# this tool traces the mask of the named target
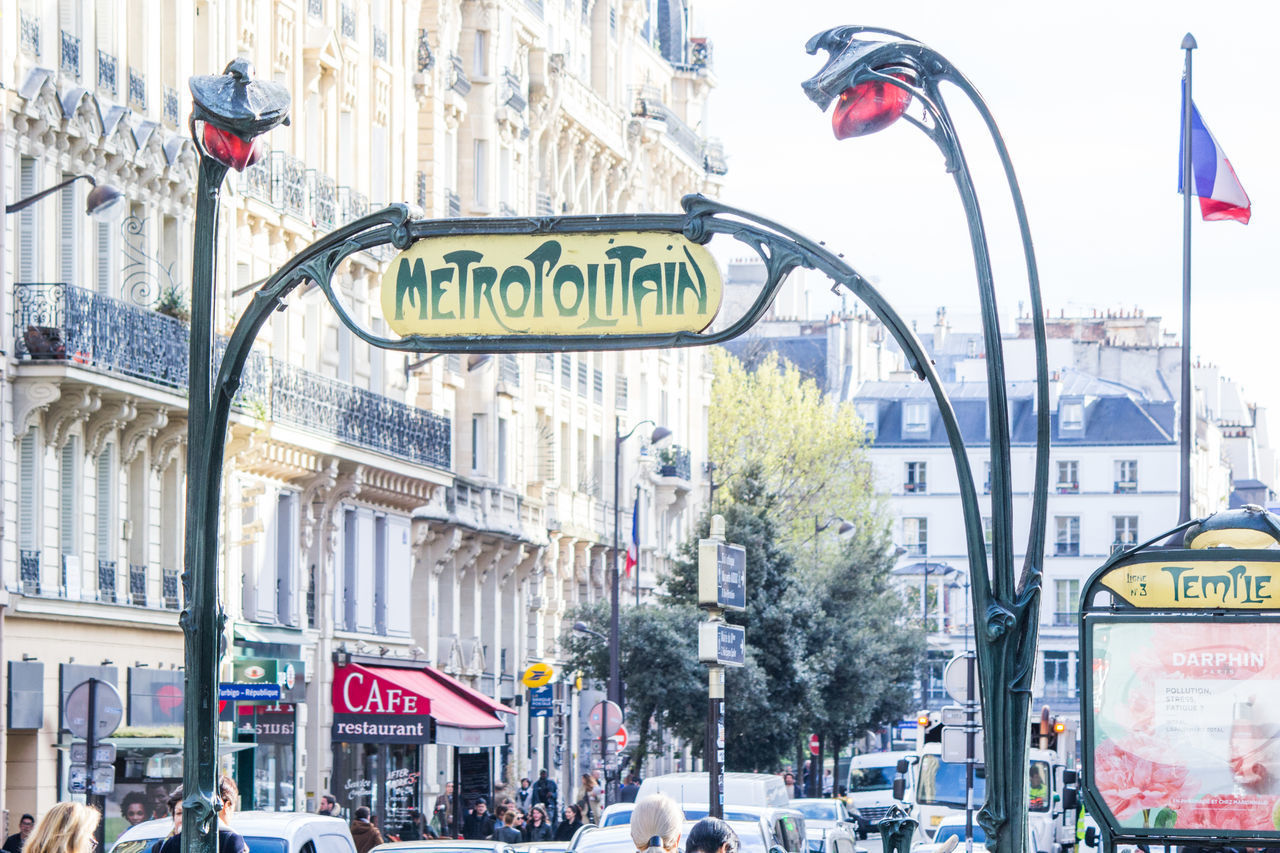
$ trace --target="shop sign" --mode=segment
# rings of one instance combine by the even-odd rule
[[[1108,571],[1098,581],[1132,606],[1144,608],[1213,609],[1273,609],[1280,606],[1280,566],[1274,563],[1226,560],[1190,560],[1171,563],[1162,560],[1126,564]]]
[[[421,239],[391,260],[383,279],[380,302],[389,327],[400,335],[442,336],[617,335],[702,331],[716,317],[724,290],[719,270],[708,250],[679,233],[653,230],[544,235],[488,234]]]
[[[252,735],[257,743],[264,744],[270,743],[292,745],[296,738],[296,717],[294,705],[268,706],[247,705],[240,708],[238,712],[237,731],[242,734]]]
[[[334,714],[332,737],[335,742],[358,743],[431,743],[431,721],[429,703],[425,698],[382,679],[370,672],[356,667],[335,667],[332,699]]]
[[[294,703],[306,702],[305,673],[305,665],[303,661],[271,658],[235,658],[232,663],[234,682],[244,684],[278,684],[280,688],[280,701]]]
[[[425,744],[430,742],[430,715],[371,715],[335,713],[332,729],[333,742],[358,743],[380,743]]]

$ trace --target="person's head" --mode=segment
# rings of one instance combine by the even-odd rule
[[[420,817],[419,811],[415,808],[408,808],[407,816],[409,821],[413,822],[417,822]]]
[[[505,816],[510,810],[506,804],[502,803],[495,807],[494,818],[498,822],[502,822]]]
[[[94,833],[101,819],[101,815],[98,811],[80,803],[70,802],[61,802],[54,805],[34,828],[24,848],[25,853],[90,853],[94,842]]]
[[[522,790],[530,787],[530,780],[527,778],[522,778],[520,782],[520,787]]]
[[[222,804],[222,808],[218,815],[226,822],[237,807],[239,794],[237,786],[230,776],[223,774],[219,781],[218,794]]]
[[[324,794],[321,798],[321,810],[326,811],[332,811],[337,805],[336,798],[331,794]]]
[[[539,771],[539,780],[547,780],[547,771],[544,769]]]
[[[34,817],[30,814],[23,814],[19,821],[19,833],[21,838],[25,841],[29,836],[34,826],[35,822]]]
[[[723,820],[713,817],[700,819],[691,829],[685,842],[685,853],[738,853],[740,845],[739,837],[734,829]]]
[[[173,821],[172,834],[176,834],[181,831],[183,807],[182,805],[183,797],[183,788],[180,784],[169,796],[166,802],[167,810],[169,815]]]
[[[354,814],[354,818],[359,821],[369,821],[371,813],[369,807],[361,806],[355,809]]]
[[[452,795],[454,792],[454,782],[450,781],[446,783],[445,790],[446,795]]]
[[[487,802],[482,796],[481,798],[477,798],[473,805],[473,809],[477,815],[484,815],[487,811]]]
[[[581,821],[581,812],[576,804],[568,804],[564,811],[564,819],[572,823]]]
[[[795,777],[793,773],[787,771],[784,775],[784,783],[789,786],[794,785],[795,781]]]
[[[530,810],[529,819],[534,825],[538,825],[545,821],[547,817],[543,808],[540,804],[533,806]]]
[[[1040,769],[1036,766],[1032,765],[1029,770],[1029,781],[1032,786],[1037,786],[1041,784],[1042,780]]]
[[[515,825],[516,819],[516,813],[512,810],[508,810],[503,814],[502,821],[505,826],[512,827]]]
[[[639,853],[673,853],[677,849],[680,838],[680,831],[684,818],[683,812],[673,799],[663,794],[654,794],[637,802],[632,812],[630,826],[630,835]]]
[[[525,823],[525,816],[523,812],[517,809],[513,809],[511,813],[514,815],[514,825],[518,828],[522,827]]]
[[[135,791],[125,795],[121,802],[121,814],[130,825],[137,825],[147,820],[149,816],[148,802],[143,793]]]

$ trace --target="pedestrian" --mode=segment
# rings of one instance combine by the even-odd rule
[[[591,774],[583,774],[581,778],[581,786],[579,798],[576,803],[579,809],[584,823],[597,824],[600,818],[600,790],[597,780]]]
[[[524,837],[527,842],[540,842],[551,841],[553,837],[553,832],[544,807],[539,804],[534,804],[529,811],[529,817],[524,830]]]
[[[723,820],[713,817],[708,817],[700,820],[691,828],[685,843],[685,853],[739,853],[740,840],[735,830]]]
[[[102,815],[96,810],[82,804],[68,801],[55,804],[32,829],[24,846],[25,853],[91,853],[96,846],[95,833]]]
[[[441,835],[455,836],[459,834],[454,809],[454,783],[451,781],[446,783],[444,792],[437,796],[434,808],[436,814],[440,815],[443,808],[442,823],[440,830]]]
[[[822,791],[824,797],[832,797],[834,790],[834,778],[832,769],[825,769],[822,782]]]
[[[554,837],[554,841],[571,841],[577,830],[584,826],[580,808],[575,804],[568,804],[564,810],[562,820],[556,829]]]
[[[419,810],[415,808],[410,808],[407,813],[407,818],[400,828],[399,839],[403,841],[420,840],[439,837]]]
[[[538,781],[533,784],[533,801],[543,805],[548,816],[554,819],[557,814],[558,798],[558,787],[556,782],[548,777],[546,769],[540,771]]]
[[[321,796],[318,814],[328,816],[337,817],[341,817],[341,809],[334,795],[330,793],[326,793]]]
[[[360,806],[355,809],[354,818],[350,825],[350,829],[357,853],[366,853],[374,847],[383,843],[382,835],[371,819],[371,812],[368,807]]]
[[[684,818],[683,812],[673,799],[663,794],[655,794],[638,801],[631,814],[630,835],[638,853],[674,853],[678,850]]]
[[[494,840],[504,844],[516,844],[523,842],[523,837],[520,832],[515,826],[516,814],[515,810],[509,810],[504,813],[501,824],[497,826],[493,833]]]
[[[172,823],[169,833],[163,838],[156,841],[150,848],[151,853],[160,853],[164,843],[170,838],[180,834],[182,825],[182,812],[183,786],[179,785],[169,796],[166,802],[167,811]]]
[[[487,801],[482,797],[478,797],[464,820],[463,837],[470,840],[483,840],[492,837],[494,828],[492,815],[488,814]]]
[[[534,803],[533,789],[528,778],[522,778],[520,782],[520,786],[516,794],[516,800],[522,811],[528,814]]]
[[[30,814],[23,814],[19,821],[19,831],[7,837],[0,848],[7,853],[22,853],[23,847],[35,824],[34,817]]]
[[[638,795],[640,779],[636,774],[632,773],[627,776],[624,784],[620,786],[618,793],[619,797],[619,802],[630,803],[634,803]]]
[[[218,814],[218,853],[248,853],[248,849],[243,837],[229,826],[231,817],[236,809],[239,796],[238,788],[229,776],[223,775],[219,779],[218,794],[222,807]],[[178,833],[167,839],[159,849],[159,853],[181,853],[181,834]]]
[[[787,770],[784,774],[784,784],[788,794],[792,798],[804,798],[804,791],[797,784],[795,774]]]

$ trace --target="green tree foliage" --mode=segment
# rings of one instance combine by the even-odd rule
[[[625,712],[630,735],[635,745],[629,749],[633,756],[633,766],[642,766],[652,747],[653,736],[662,729],[700,745],[705,724],[707,703],[706,671],[697,661],[697,623],[701,617],[696,607],[643,605],[620,610],[620,672],[625,689]],[[570,668],[582,670],[586,678],[605,684],[609,675],[607,645],[598,638],[568,629],[561,638]],[[593,631],[609,636],[609,607],[607,602],[576,607],[565,619],[567,626],[581,620]]]

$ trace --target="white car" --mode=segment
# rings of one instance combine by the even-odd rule
[[[966,833],[966,815],[962,814],[944,816],[937,825],[931,840],[916,842],[911,848],[911,853],[950,853],[954,850],[958,853],[965,851]],[[987,853],[985,830],[977,823],[975,811],[973,822],[973,853]]]
[[[306,813],[288,812],[245,811],[235,813],[227,826],[243,836],[252,853],[355,853],[355,846],[347,824],[342,819]],[[111,848],[110,853],[149,853],[157,840],[167,838],[172,828],[172,821],[168,818],[143,822],[131,827],[122,833]]]

